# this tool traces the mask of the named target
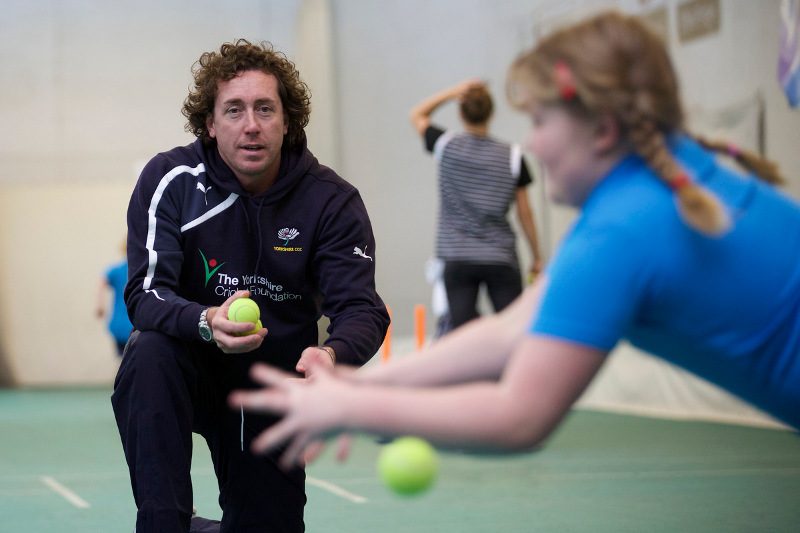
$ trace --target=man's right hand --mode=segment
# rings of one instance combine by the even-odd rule
[[[486,83],[478,78],[470,78],[459,83],[449,88],[442,90],[422,101],[413,108],[410,113],[410,120],[412,125],[420,135],[424,135],[426,130],[430,124],[430,116],[441,105],[450,100],[456,100],[460,101],[463,97],[470,89],[480,87],[485,87]]]
[[[267,333],[267,329],[263,328],[251,335],[238,336],[254,328],[250,322],[235,322],[228,320],[228,310],[232,302],[238,298],[251,296],[249,291],[237,291],[219,307],[210,307],[206,317],[212,329],[214,341],[221,351],[228,354],[245,353],[258,349]]]

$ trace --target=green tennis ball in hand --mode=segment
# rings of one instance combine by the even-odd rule
[[[249,298],[243,297],[233,301],[229,307],[228,312],[228,320],[235,322],[248,322],[254,324],[254,329],[237,335],[241,336],[249,335],[258,331],[263,327],[260,321],[260,310],[257,304]]]
[[[427,442],[421,438],[407,436],[399,438],[384,446],[379,456],[377,465],[379,474],[384,483],[397,494],[409,496],[418,494],[428,489],[435,480],[438,469],[438,459],[435,449]]]
[[[253,329],[243,333],[239,334],[239,336],[243,336],[255,334],[263,328],[262,322],[260,320],[257,320]]]

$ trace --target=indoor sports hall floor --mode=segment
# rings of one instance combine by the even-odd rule
[[[475,458],[453,453],[441,453],[440,477],[434,488],[423,496],[410,499],[393,496],[377,480],[374,465],[380,447],[372,439],[359,437],[347,465],[339,465],[326,454],[309,469],[307,532],[345,533],[366,532],[679,532],[800,531],[800,438],[791,432],[704,423],[666,421],[577,410],[543,451],[507,458]],[[0,532],[39,533],[131,532],[135,513],[124,462],[108,399],[110,389],[65,389],[61,390],[0,390]],[[196,438],[194,469],[196,507],[201,515],[219,518],[212,467],[203,441]]]

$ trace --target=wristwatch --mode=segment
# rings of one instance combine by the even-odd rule
[[[207,320],[207,314],[209,309],[206,308],[201,312],[198,324],[199,336],[205,341],[210,343],[213,339],[213,333],[211,328]]]

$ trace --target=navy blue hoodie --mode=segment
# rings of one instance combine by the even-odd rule
[[[383,340],[389,320],[385,306],[375,290],[375,244],[370,221],[358,191],[329,168],[321,166],[305,145],[293,150],[283,149],[277,181],[263,194],[254,197],[242,189],[231,169],[223,162],[215,146],[207,148],[200,141],[156,155],[144,169],[132,195],[128,210],[128,247],[129,279],[124,295],[133,326],[139,330],[156,330],[187,341],[200,341],[198,321],[202,308],[221,305],[234,291],[246,289],[261,308],[261,319],[269,334],[254,355],[277,366],[292,370],[304,348],[318,343],[317,321],[322,313],[332,319],[327,344],[335,348],[338,363],[361,364],[375,354]]]

